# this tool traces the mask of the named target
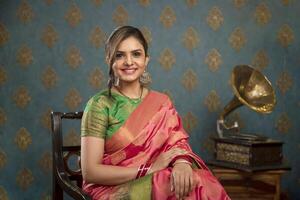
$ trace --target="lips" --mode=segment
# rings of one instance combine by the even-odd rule
[[[134,73],[136,73],[134,72],[138,69],[136,68],[127,68],[125,69],[121,69],[122,72],[128,75],[130,75]]]

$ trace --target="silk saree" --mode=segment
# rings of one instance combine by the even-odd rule
[[[136,167],[146,163],[153,163],[160,153],[170,150],[172,148],[181,148],[188,152],[188,156],[193,160],[193,171],[196,183],[196,186],[186,199],[213,200],[226,200],[230,199],[221,185],[212,174],[200,157],[193,153],[188,143],[188,135],[183,128],[181,120],[178,114],[168,96],[158,92],[150,91],[144,99],[136,107],[130,114],[124,123],[116,130],[114,134],[105,138],[105,150],[102,162],[105,165],[113,165],[125,167]],[[95,200],[106,200],[129,199],[145,200],[149,199],[162,200],[176,200],[175,192],[171,191],[170,178],[172,170],[172,165],[167,168],[153,173],[140,178],[120,185],[112,186],[108,186],[90,183],[83,181],[83,190]],[[87,131],[86,123],[83,121],[82,128],[83,132]]]

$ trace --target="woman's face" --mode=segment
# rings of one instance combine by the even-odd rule
[[[128,38],[122,41],[119,46],[116,52],[114,60],[113,69],[116,76],[119,77],[121,83],[124,82],[129,83],[138,82],[140,77],[144,71],[148,63],[149,59],[149,57],[145,55],[145,52],[142,44],[134,37],[128,37]]]

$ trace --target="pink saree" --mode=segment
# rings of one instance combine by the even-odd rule
[[[151,91],[144,99],[143,101],[133,112],[122,127],[109,139],[105,141],[105,153],[103,159],[103,164],[128,167],[133,166],[138,166],[142,164],[154,162],[159,154],[172,148],[179,147],[189,152],[188,155],[193,161],[195,166],[193,170],[197,185],[186,199],[213,200],[230,200],[223,188],[217,180],[211,173],[202,160],[196,155],[192,151],[187,141],[189,137],[184,130],[179,117],[171,102],[167,96],[157,92]],[[83,190],[92,196],[94,200],[125,199],[135,199],[176,200],[175,193],[171,191],[170,178],[172,168],[169,167],[165,169],[121,185],[111,186],[83,183]]]

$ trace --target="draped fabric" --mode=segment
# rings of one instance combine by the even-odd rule
[[[140,104],[131,114],[122,126],[113,134],[111,138],[105,140],[105,152],[102,163],[106,165],[113,165],[127,167],[137,166],[147,163],[153,163],[160,153],[167,151],[173,148],[181,148],[188,152],[188,156],[193,160],[193,171],[196,183],[196,186],[186,199],[225,200],[229,198],[221,185],[208,169],[203,161],[196,155],[192,151],[188,143],[188,136],[183,128],[180,117],[167,96],[151,90]],[[155,199],[162,200],[166,199],[170,200],[175,199],[175,193],[171,191],[170,181],[170,177],[172,170],[172,165],[167,168],[153,173],[139,179],[130,181],[124,184],[115,186],[107,186],[83,182],[83,187],[84,191],[91,195],[95,199]]]

